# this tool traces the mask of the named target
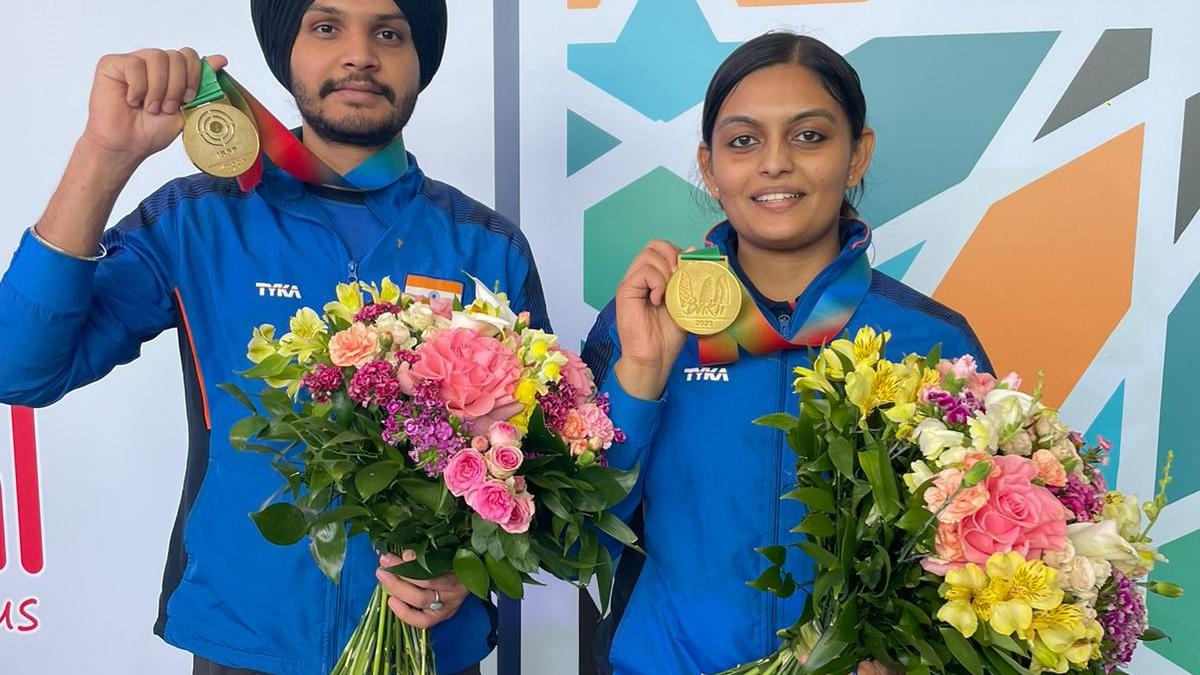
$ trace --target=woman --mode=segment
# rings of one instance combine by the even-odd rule
[[[620,563],[614,612],[600,632],[597,657],[603,673],[712,673],[767,655],[778,646],[776,632],[801,616],[805,592],[783,599],[747,587],[767,564],[754,547],[791,543],[803,536],[788,532],[804,515],[802,503],[778,499],[793,483],[794,460],[780,433],[750,423],[759,416],[794,408],[793,368],[808,364],[808,346],[867,325],[893,332],[887,355],[929,351],[940,342],[946,355],[972,354],[990,371],[985,354],[964,317],[871,268],[866,258],[872,234],[856,215],[848,198],[860,189],[875,143],[857,73],[838,53],[815,39],[784,32],[765,34],[739,47],[715,72],[705,99],[698,159],[705,185],[728,217],[709,233],[706,243],[719,248],[762,318],[757,320],[763,336],[722,366],[713,365],[714,345],[683,333],[666,311],[665,294],[681,250],[666,241],[651,241],[635,260],[590,334],[584,354],[612,403],[613,418],[629,439],[608,454],[612,466],[642,468],[634,493],[619,507],[621,516],[644,523],[645,559],[628,551]],[[792,548],[787,568],[801,585],[812,578],[811,561]],[[763,349],[763,344],[796,348]]]

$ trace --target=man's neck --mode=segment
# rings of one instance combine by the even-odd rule
[[[305,123],[302,128],[303,132],[302,140],[305,146],[333,170],[344,177],[370,157],[380,151],[382,147],[369,147],[332,143],[319,136]]]

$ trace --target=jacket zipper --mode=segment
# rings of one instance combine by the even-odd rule
[[[777,432],[775,436],[774,461],[774,470],[772,476],[772,508],[773,512],[772,545],[779,545],[780,541],[780,491],[779,487],[783,447],[781,434]],[[778,390],[777,412],[785,410],[787,396],[786,391],[788,354],[787,350],[778,351],[780,380]],[[775,634],[779,624],[779,596],[771,594],[771,612],[767,652],[773,651],[776,645]],[[787,335],[788,320],[780,316],[781,334]]]

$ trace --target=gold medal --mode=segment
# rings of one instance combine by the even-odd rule
[[[182,111],[185,123],[183,134],[185,150],[196,167],[210,175],[223,178],[237,177],[252,167],[259,153],[260,143],[258,132],[252,121],[247,115],[224,99]]]
[[[681,256],[676,272],[669,279],[666,291],[666,305],[669,313],[676,323],[687,332],[702,336],[720,333],[731,325],[739,314],[742,302],[740,283],[730,268],[726,256],[713,260],[688,259]]]

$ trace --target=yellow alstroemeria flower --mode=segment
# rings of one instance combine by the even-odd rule
[[[247,358],[257,365],[268,357],[278,353],[278,347],[274,341],[275,327],[269,324],[262,324],[253,330],[252,337],[247,346]]]
[[[323,339],[328,333],[328,327],[315,311],[308,307],[300,309],[290,320],[289,325],[291,331],[280,339],[279,353],[288,356],[297,356],[300,363],[306,363],[310,361],[314,352],[323,351],[328,343]]]
[[[990,580],[989,587],[980,595],[984,602],[980,614],[1000,635],[1010,635],[1014,632],[1028,630],[1032,622],[1034,610],[1048,610],[1058,607],[1062,602],[1064,593],[1057,581],[1057,571],[1039,560],[1027,561],[1018,552],[994,553],[987,562],[987,573]]]
[[[973,637],[978,628],[978,613],[975,607],[977,596],[987,588],[989,580],[984,571],[975,563],[968,563],[961,568],[948,571],[938,593],[949,601],[937,611],[937,618],[951,625],[967,638]]]
[[[860,423],[865,425],[867,416],[876,409],[885,406],[910,403],[904,400],[904,383],[908,373],[904,367],[881,359],[872,367],[861,366],[853,372],[846,375],[846,392],[848,400],[863,413]],[[909,414],[906,408],[901,410],[894,422],[904,422],[915,413],[915,405]]]
[[[797,367],[792,370],[797,376],[793,383],[793,389],[795,393],[802,393],[806,391],[818,392],[826,395],[835,393],[835,389],[828,377],[828,362],[824,351],[813,361],[813,368]]]
[[[1103,627],[1094,619],[1090,618],[1081,606],[1069,604],[1062,604],[1050,610],[1035,612],[1030,629],[1022,634],[1022,638],[1028,640],[1032,647],[1034,668],[1048,670],[1059,673],[1067,672],[1071,665],[1084,666],[1097,656],[1104,634]]]
[[[852,342],[846,339],[835,340],[830,344],[830,348],[846,357],[850,360],[853,369],[857,370],[861,366],[872,367],[882,358],[884,349],[891,336],[890,332],[877,333],[872,327],[865,326],[860,328]],[[836,364],[840,372],[841,363]]]
[[[326,314],[344,319],[348,323],[352,323],[355,315],[364,306],[361,284],[357,283],[338,284],[335,289],[337,300],[326,304],[323,309]]]

